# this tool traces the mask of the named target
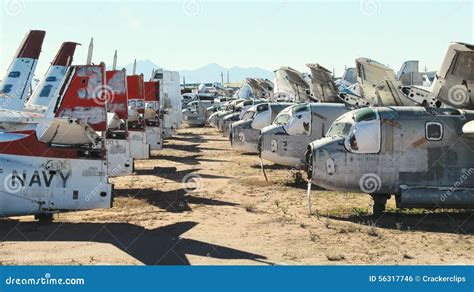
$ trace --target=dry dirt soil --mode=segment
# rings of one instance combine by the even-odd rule
[[[38,224],[31,216],[0,219],[0,265],[120,265],[124,264],[151,265],[273,265],[410,264],[474,264],[474,213],[447,210],[434,212],[421,211],[399,212],[393,208],[393,200],[389,202],[390,210],[378,219],[371,216],[371,200],[369,195],[331,192],[313,188],[313,216],[308,216],[305,176],[302,172],[303,181],[299,180],[297,171],[266,163],[268,182],[262,176],[258,156],[239,153],[231,149],[229,141],[213,128],[180,129],[177,136],[166,141],[164,151],[153,151],[151,160],[137,161],[134,175],[111,179],[115,186],[115,201],[112,209],[58,214],[52,224]]]

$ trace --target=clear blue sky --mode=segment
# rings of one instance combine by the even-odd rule
[[[228,67],[236,65],[245,67],[258,66],[272,71],[281,66],[289,66],[306,71],[305,63],[317,62],[330,69],[335,68],[337,74],[341,73],[345,65],[353,66],[355,57],[369,57],[398,70],[403,60],[419,58],[422,68],[426,65],[431,70],[437,70],[449,42],[458,41],[473,43],[474,9],[473,1],[389,1],[381,0],[327,1],[296,1],[284,0],[262,1],[216,1],[200,0],[166,1],[50,1],[0,0],[2,4],[0,18],[0,73],[5,70],[25,33],[30,29],[42,29],[47,31],[46,37],[36,77],[43,74],[60,45],[62,41],[75,41],[83,44],[76,53],[75,63],[85,63],[89,38],[94,36],[95,46],[93,62],[103,61],[111,65],[114,49],[119,51],[118,65],[130,64],[134,59],[149,59],[165,68],[178,70],[195,68],[213,62]]]

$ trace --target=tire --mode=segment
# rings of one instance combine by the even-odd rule
[[[49,224],[53,222],[53,214],[38,214],[40,215],[35,215],[35,220],[38,220],[38,223],[43,224]]]
[[[373,209],[373,216],[376,217],[380,217],[385,211],[386,207],[386,203],[387,201],[390,197],[390,195],[382,194],[373,194],[371,195],[374,202]]]

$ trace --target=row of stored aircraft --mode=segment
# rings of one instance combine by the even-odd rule
[[[265,161],[306,170],[308,174],[308,202],[311,207],[310,194],[312,184],[334,191],[366,193],[373,197],[373,214],[380,215],[384,210],[388,199],[394,195],[397,208],[454,208],[467,209],[474,208],[473,152],[474,148],[474,46],[463,43],[451,43],[438,72],[418,72],[418,61],[406,61],[397,75],[390,67],[367,58],[357,58],[355,68],[348,68],[342,78],[335,80],[330,71],[317,64],[307,64],[311,74],[304,74],[286,66],[275,71],[275,82],[270,86],[259,86],[263,81],[249,79],[232,100],[214,103],[204,111],[197,111],[198,106],[183,109],[183,120],[191,125],[198,125],[204,119],[229,137],[232,147],[243,152],[256,153]],[[266,179],[263,160],[262,167]]]
[[[24,215],[34,215],[39,219],[51,220],[53,213],[111,207],[113,202],[113,187],[108,178],[131,174],[134,169],[134,159],[149,159],[151,150],[160,150],[163,146],[163,139],[172,136],[181,123],[181,100],[179,74],[173,71],[155,70],[150,81],[145,81],[142,74],[128,74],[125,69],[117,69],[117,51],[114,56],[113,66],[109,70],[103,62],[92,64],[93,44],[91,40],[86,63],[82,65],[71,65],[78,43],[64,42],[37,86],[31,91],[33,77],[40,55],[46,31],[33,30],[28,32],[18,49],[0,84],[0,217]]]

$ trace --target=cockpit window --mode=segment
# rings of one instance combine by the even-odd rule
[[[266,102],[265,104],[261,104],[257,106],[257,112],[265,111],[268,110],[269,106]]]
[[[344,136],[348,135],[350,130],[352,126],[352,123],[346,123],[340,122],[342,123],[336,123],[332,125],[327,134],[328,137],[343,136]]]
[[[282,125],[287,124],[291,117],[289,114],[285,113],[278,115],[273,122],[274,125]]]
[[[355,118],[355,122],[357,122],[368,121],[377,119],[377,116],[374,109],[369,108],[362,108],[364,109],[357,110],[354,114]]]
[[[248,84],[246,84],[239,89],[238,93],[238,97],[240,98],[247,99],[253,96],[253,92],[251,88]]]
[[[381,148],[381,122],[377,119],[370,119],[353,123],[351,127],[348,134],[345,135],[345,146],[348,151],[355,153],[359,153],[363,154],[372,153],[378,153]]]
[[[292,113],[294,114],[300,112],[302,112],[308,110],[308,106],[303,104],[304,105],[297,105],[293,107]]]
[[[245,120],[252,119],[254,117],[255,113],[255,111],[253,110],[247,110],[244,115],[243,115],[241,120]]]

